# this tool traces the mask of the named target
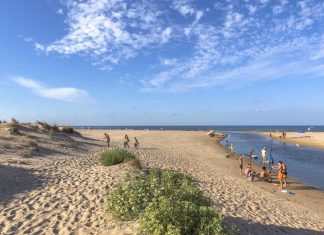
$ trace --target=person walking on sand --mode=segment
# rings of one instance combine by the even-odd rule
[[[233,154],[234,150],[234,144],[232,142],[230,145],[230,150]]]
[[[110,136],[106,133],[104,133],[107,143],[108,149],[110,146]]]
[[[125,140],[124,145],[125,149],[126,147],[129,148],[129,144],[130,140],[127,134],[126,134],[124,138]]]
[[[266,147],[263,147],[263,150],[262,148],[261,153],[263,161],[263,164],[264,166],[267,162],[267,156]]]
[[[135,149],[138,149],[139,145],[139,141],[138,141],[137,137],[133,138],[135,139],[135,141],[134,145]]]
[[[240,173],[243,174],[243,155],[240,155],[239,158],[239,163]]]

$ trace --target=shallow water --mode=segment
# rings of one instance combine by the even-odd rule
[[[295,179],[301,182],[319,189],[324,190],[324,151],[306,147],[298,147],[293,144],[288,144],[277,141],[273,141],[272,145],[271,145],[268,137],[262,136],[256,134],[237,132],[227,132],[228,136],[227,138],[228,142],[234,144],[234,152],[238,154],[247,154],[252,149],[254,149],[254,154],[259,157],[256,161],[257,164],[262,164],[261,150],[263,146],[265,146],[269,155],[271,147],[272,146],[272,155],[276,164],[280,160],[287,164],[288,173],[288,177]],[[221,143],[226,146],[225,139]]]

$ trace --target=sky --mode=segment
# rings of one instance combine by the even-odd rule
[[[3,0],[0,5],[0,120],[15,118],[21,121],[31,121],[40,120],[52,123],[71,125],[324,125],[324,1],[320,0],[196,0],[35,0],[31,1]]]

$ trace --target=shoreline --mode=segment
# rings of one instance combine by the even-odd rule
[[[265,132],[254,132],[257,134],[268,137],[269,138],[270,133],[272,133],[272,139],[280,142],[298,145],[300,147],[308,147],[320,150],[324,150],[324,132],[307,132],[303,133],[293,132],[287,132],[287,137],[285,138],[280,138],[281,134],[282,133]]]

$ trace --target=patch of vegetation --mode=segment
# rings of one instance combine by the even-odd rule
[[[17,128],[15,127],[10,127],[9,130],[10,135],[19,135],[20,134]]]
[[[30,140],[27,142],[28,146],[33,147],[37,147],[38,145],[38,143],[36,141]]]
[[[39,126],[43,129],[49,131],[56,132],[60,132],[60,130],[58,126],[56,124],[52,125],[51,125],[46,122],[36,121],[37,124],[36,127],[40,127]],[[63,127],[62,130],[62,132],[70,134],[76,133],[73,128],[69,127]]]
[[[65,125],[62,129],[62,132],[69,134],[71,134],[75,133],[75,131],[72,127],[66,126]]]
[[[57,132],[59,132],[59,129],[57,125],[55,123],[52,127],[52,131]]]
[[[154,170],[147,174],[140,174],[133,179],[129,178],[122,184],[111,191],[108,197],[107,209],[115,219],[126,220],[138,219],[139,223],[139,234],[180,234],[217,234],[221,235],[236,234],[237,230],[235,227],[227,228],[224,222],[224,217],[217,209],[213,207],[211,201],[202,195],[202,193],[194,184],[191,177],[183,174],[171,171],[159,172]]]
[[[47,123],[46,122],[36,121],[37,124],[41,126],[44,130],[51,131],[52,131],[52,129],[53,127]]]
[[[102,165],[107,166],[115,165],[120,163],[136,159],[135,155],[125,150],[119,149],[115,149],[113,150],[109,150],[102,153],[101,154],[101,161]]]

